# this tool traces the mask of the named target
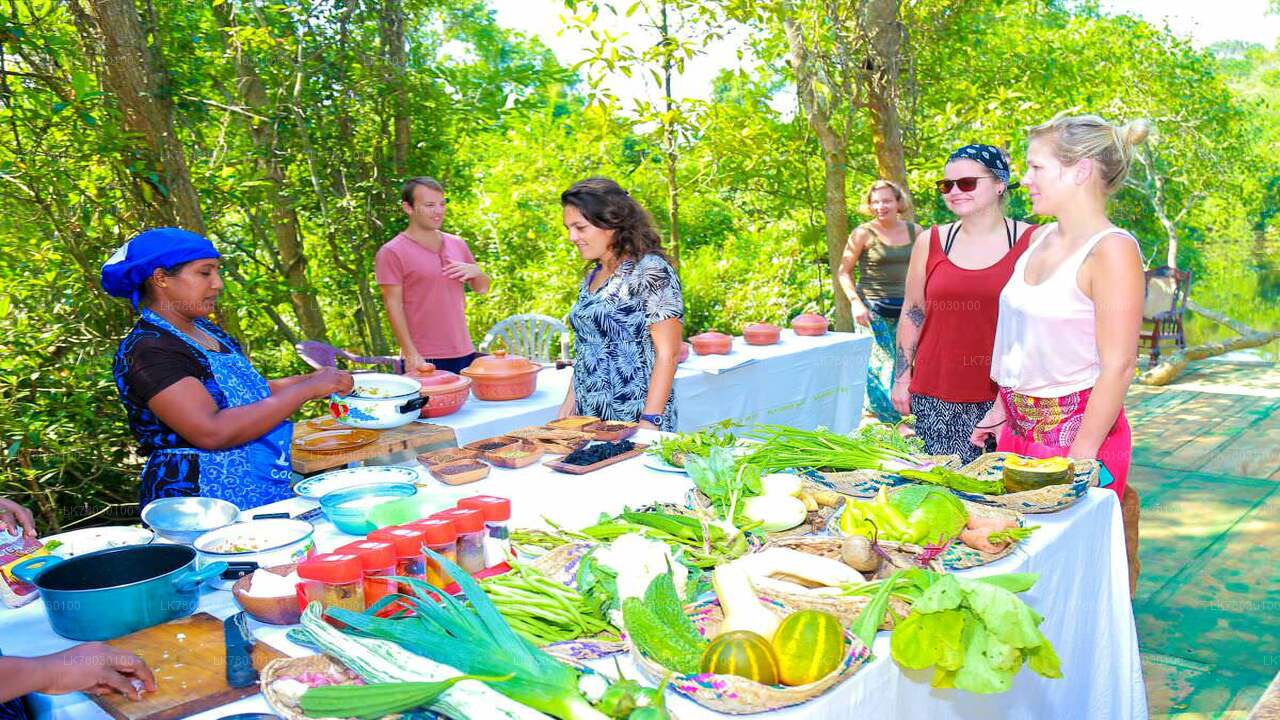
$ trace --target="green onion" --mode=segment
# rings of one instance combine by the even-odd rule
[[[1041,526],[1036,525],[1035,526],[1010,528],[1006,530],[994,532],[988,535],[988,542],[998,544],[1007,542],[1012,543],[1017,543],[1030,537],[1033,532]]]
[[[863,438],[850,437],[822,429],[811,431],[776,425],[757,425],[746,436],[761,442],[744,461],[766,472],[797,468],[818,468],[838,471],[895,469],[912,465],[913,459],[910,453]]]
[[[486,676],[515,675],[509,680],[489,684],[492,688],[514,700],[563,720],[604,720],[605,716],[593,708],[578,688],[579,672],[549,656],[515,631],[472,577],[453,562],[435,552],[426,550],[431,559],[439,564],[460,587],[466,602],[439,591],[421,580],[410,578],[396,578],[412,586],[414,597],[396,594],[380,600],[363,613],[336,608],[327,611],[327,616],[348,626],[352,631],[392,641],[412,652],[472,675]],[[412,608],[414,615],[395,619],[378,618],[375,614],[394,602],[403,602]]]

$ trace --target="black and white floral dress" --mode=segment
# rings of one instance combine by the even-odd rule
[[[608,420],[637,421],[644,408],[656,353],[649,327],[666,319],[682,319],[684,312],[680,282],[672,266],[658,254],[648,254],[637,260],[624,260],[612,276],[595,292],[589,290],[590,280],[600,270],[598,265],[582,283],[577,301],[570,312],[569,321],[575,333],[574,390],[578,413]],[[665,406],[660,430],[676,430],[676,410],[673,391]]]

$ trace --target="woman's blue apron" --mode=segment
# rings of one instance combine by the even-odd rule
[[[142,503],[158,497],[188,494],[179,486],[168,485],[162,481],[167,477],[182,477],[187,463],[198,462],[200,495],[228,500],[243,510],[290,497],[292,423],[284,420],[264,436],[236,447],[220,450],[204,450],[196,448],[160,448],[151,453],[143,473]],[[212,351],[193,340],[150,309],[143,309],[142,314],[145,319],[179,338],[206,360],[222,396],[214,395],[220,409],[244,406],[269,398],[271,393],[268,383],[243,354],[234,350],[223,352]]]

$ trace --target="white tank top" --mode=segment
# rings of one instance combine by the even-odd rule
[[[1091,251],[1102,238],[1111,233],[1123,234],[1137,242],[1131,233],[1113,226],[1092,236],[1038,285],[1029,285],[1025,279],[1026,267],[1038,244],[1058,227],[1056,222],[1045,229],[1016,263],[1011,277],[1001,293],[990,377],[1000,386],[1031,397],[1056,398],[1093,387],[1099,377],[1100,365],[1095,332],[1095,307],[1093,301],[1080,290],[1077,279],[1079,269]]]

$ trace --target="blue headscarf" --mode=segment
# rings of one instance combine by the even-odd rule
[[[137,235],[115,251],[101,268],[101,285],[110,296],[130,299],[134,309],[138,310],[145,281],[159,268],[169,268],[190,261],[221,258],[220,253],[209,240],[198,234],[178,228],[164,227],[145,231]]]
[[[947,160],[948,163],[960,159],[967,159],[976,161],[988,168],[996,179],[1007,184],[1009,183],[1011,172],[1010,168],[1001,151],[994,146],[982,144],[970,144],[960,148],[952,153]]]

